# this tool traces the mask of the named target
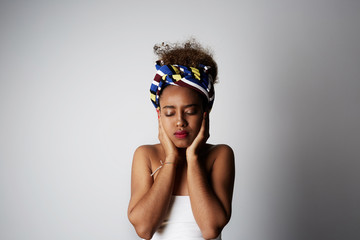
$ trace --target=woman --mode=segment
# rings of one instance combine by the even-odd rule
[[[156,66],[158,71],[151,86],[151,99],[158,112],[159,136],[160,144],[140,146],[135,152],[133,160],[131,186],[131,197],[128,210],[128,216],[138,235],[144,239],[221,239],[221,231],[230,219],[234,177],[234,155],[232,149],[226,145],[214,145],[206,143],[209,136],[209,115],[214,99],[213,83],[217,76],[217,66],[210,53],[195,41],[191,40],[183,44],[154,46],[155,52],[160,58]]]

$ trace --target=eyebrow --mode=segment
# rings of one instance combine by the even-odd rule
[[[198,104],[194,104],[196,103],[192,104],[189,104],[184,106],[184,108],[194,107],[198,107],[200,105]],[[167,105],[161,108],[165,109],[175,109],[175,106],[171,105]]]

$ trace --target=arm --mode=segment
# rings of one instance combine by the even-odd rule
[[[129,204],[128,213],[129,220],[133,225],[137,233],[141,238],[150,239],[162,221],[169,205],[175,177],[175,165],[171,164],[164,164],[158,174],[156,181],[154,183],[151,175],[151,169],[146,162],[149,162],[145,155],[146,147],[140,147],[135,152],[133,161],[131,185],[131,199]],[[166,161],[172,161],[167,159]]]
[[[226,145],[220,145],[216,147],[216,152],[211,174],[210,179],[207,175],[203,160],[199,156],[196,152],[196,150],[202,143],[206,142],[208,135],[208,128],[204,122],[198,136],[187,150],[188,174],[188,187],[193,213],[196,221],[202,233],[204,238],[209,239],[216,238],[230,219],[231,213],[231,205],[235,172],[234,159],[234,155],[232,149]]]
[[[230,219],[231,213],[231,205],[233,189],[234,175],[234,158],[232,150],[228,146],[224,145],[219,147],[221,148],[220,153],[214,163],[210,181],[206,174],[205,169],[200,159],[194,157],[191,161],[188,162],[188,187],[194,216],[200,228],[204,238],[209,239],[216,238]]]
[[[176,155],[171,151],[167,149],[165,162],[174,162],[174,164],[164,164],[156,177],[156,181],[150,176],[151,172],[149,153],[152,150],[150,146],[143,146],[138,148],[135,152],[133,160],[131,183],[131,197],[128,210],[128,218],[133,225],[137,233],[141,238],[150,239],[153,235],[165,216],[169,205],[173,189],[175,179],[176,167]],[[160,142],[164,142],[163,138],[164,138],[160,122],[159,127],[159,136]]]

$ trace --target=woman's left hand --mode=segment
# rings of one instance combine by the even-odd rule
[[[205,112],[204,111],[202,123],[200,130],[198,134],[192,143],[186,150],[186,156],[188,161],[193,158],[198,156],[199,152],[199,150],[203,147],[210,136],[209,131],[209,117],[207,113]]]

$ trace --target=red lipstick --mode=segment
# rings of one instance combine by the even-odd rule
[[[183,139],[187,137],[188,136],[188,132],[184,130],[180,131],[176,131],[174,134],[176,138]]]

